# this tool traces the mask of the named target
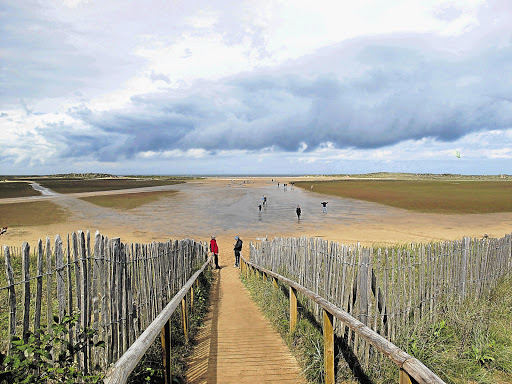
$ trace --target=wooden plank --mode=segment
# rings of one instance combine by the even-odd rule
[[[397,304],[399,295],[397,287],[397,277],[396,279],[397,272],[395,251],[393,248],[391,251],[391,299],[390,301],[392,305],[391,312],[390,324],[391,328],[391,335],[390,339],[393,343],[396,339],[396,331],[398,326],[397,313],[399,309]]]
[[[126,323],[127,315],[126,290],[126,249],[125,244],[121,243],[120,256],[119,262],[120,264],[119,273],[119,277],[120,283],[118,291],[119,298],[118,302],[119,324],[119,343],[120,347],[119,350],[120,356],[126,351],[128,347]]]
[[[162,329],[161,334],[161,341],[163,353],[162,354],[163,358],[164,376],[164,384],[172,384],[171,360],[171,330],[170,321],[167,321]]]
[[[9,247],[6,245],[4,245],[4,252],[6,273],[7,283],[8,284],[7,288],[9,292],[9,308],[10,312],[9,321],[9,327],[8,334],[12,337],[16,332],[16,298],[14,276],[13,268],[11,262],[11,256]],[[9,352],[11,349],[11,345],[9,342]]]
[[[413,382],[407,372],[402,369],[400,369],[399,372],[399,384],[413,384]]]
[[[385,308],[384,313],[386,317],[387,321],[385,329],[386,330],[385,334],[390,341],[391,335],[391,318],[390,313],[392,309],[392,297],[391,299],[388,291],[389,287],[389,276],[388,272],[389,268],[389,252],[387,248],[385,248],[384,253],[385,262],[384,277],[384,286]]]
[[[291,287],[290,287],[289,291],[290,311],[290,333],[294,331],[296,327],[297,323],[297,293],[295,289]]]
[[[60,235],[56,235],[55,240],[55,245],[54,249],[56,262],[56,270],[57,274],[56,278],[57,286],[57,298],[59,310],[59,320],[62,321],[66,311],[65,283],[64,262],[63,247],[62,249],[63,244]]]
[[[182,319],[182,324],[185,340],[187,344],[189,342],[188,327],[188,313],[186,301],[186,295],[181,301],[181,305],[182,313],[181,311]]]
[[[89,301],[88,294],[89,289],[88,274],[87,255],[85,235],[83,231],[78,231],[79,249],[79,265],[81,266],[80,287],[81,292],[80,297],[81,297],[80,318],[81,318],[80,325],[80,333],[89,326],[88,317],[89,319],[89,309],[88,305]],[[88,372],[88,348],[85,348],[80,355],[81,357],[82,370],[87,374]]]
[[[119,351],[119,343],[120,345],[118,329],[119,328],[118,297],[118,293],[119,287],[118,274],[120,254],[120,238],[113,238],[111,241],[111,247],[112,251],[111,258],[112,262],[111,283],[110,291],[111,311],[112,356],[113,361],[117,361],[120,356]]]
[[[323,309],[323,326],[324,348],[324,382],[327,384],[335,384],[335,378],[334,355],[334,342],[333,319],[333,315],[327,311]]]
[[[41,312],[42,302],[43,280],[43,275],[44,271],[43,266],[43,246],[42,241],[40,238],[38,242],[37,253],[37,267],[36,290],[35,302],[34,321],[34,331],[38,331],[41,326]]]
[[[367,308],[366,306],[367,315],[367,319],[366,324],[371,328],[372,322],[370,316],[372,312],[372,299],[371,294],[372,279],[372,275],[371,270],[373,273],[372,253],[372,249],[367,249],[367,269],[366,273],[367,277],[366,285],[363,287],[366,292]],[[366,370],[369,366],[370,344],[364,339],[364,355],[363,364]],[[377,305],[374,306],[377,307]]]
[[[23,282],[22,286],[23,288],[23,301],[24,305],[23,310],[23,339],[25,343],[28,341],[28,337],[30,321],[30,304],[31,300],[30,293],[30,247],[28,243],[24,242],[22,246],[22,260]]]
[[[461,261],[460,267],[459,284],[459,302],[461,302],[465,299],[467,291],[467,276],[469,260],[469,255],[470,237],[463,237],[463,245]]]
[[[47,319],[47,333],[51,335],[52,330],[51,326],[53,322],[53,303],[54,295],[51,293],[53,292],[52,281],[53,274],[52,267],[52,254],[50,238],[51,237],[47,236],[46,241],[46,269],[47,277],[46,275],[47,291],[46,289],[47,297],[47,311],[46,315]]]
[[[73,301],[73,291],[72,272],[73,264],[71,259],[70,242],[70,238],[68,233],[67,238],[67,263],[65,267],[67,271],[67,299],[68,297],[67,304],[67,309],[66,313],[71,316],[74,312]],[[68,331],[68,339],[69,343],[73,343],[73,327],[74,326],[70,325]]]
[[[95,231],[94,250],[92,256],[92,268],[91,291],[91,313],[92,317],[91,322],[91,328],[96,331],[96,335],[93,338],[93,342],[96,343],[99,341],[99,325],[100,315],[99,313],[101,300],[99,283],[100,269],[100,259],[101,255],[100,251],[101,243],[101,235],[99,231]],[[90,363],[91,370],[100,363],[99,352],[94,348],[90,356]]]

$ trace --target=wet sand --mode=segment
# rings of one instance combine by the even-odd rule
[[[464,236],[481,237],[486,233],[491,237],[500,237],[512,231],[512,213],[453,215],[429,214],[418,213],[367,202],[324,195],[289,186],[285,191],[282,184],[300,178],[280,179],[280,188],[268,178],[247,178],[241,179],[209,178],[182,184],[147,188],[143,190],[177,190],[176,194],[132,210],[124,211],[100,207],[77,198],[102,194],[119,194],[135,191],[130,190],[42,196],[69,210],[70,216],[66,222],[40,227],[11,228],[0,239],[1,244],[20,246],[24,240],[34,245],[38,238],[53,237],[57,234],[63,236],[75,230],[90,230],[92,234],[97,230],[110,237],[121,237],[122,242],[139,242],[164,241],[169,239],[190,238],[207,241],[213,233],[222,242],[230,243],[235,235],[240,235],[246,243],[266,236],[270,238],[275,237],[300,236],[319,237],[347,244],[387,244],[457,239]],[[19,199],[3,199],[0,204],[21,201],[35,201],[34,197]],[[258,208],[264,194],[267,198],[268,204],[259,212]],[[329,201],[327,214],[323,213],[321,204],[324,200]],[[295,209],[299,204],[302,210],[301,220],[297,220]]]

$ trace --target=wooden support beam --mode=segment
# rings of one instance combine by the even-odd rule
[[[334,342],[333,319],[333,315],[327,311],[323,309],[323,325],[324,347],[324,362],[325,380],[324,380],[326,384],[335,384],[334,363]]]
[[[290,300],[290,332],[293,332],[297,324],[297,293],[296,289],[290,286],[289,290]]]
[[[171,336],[170,321],[168,321],[162,329],[161,334],[161,340],[163,352],[164,379],[165,384],[172,384],[171,363]]]
[[[399,384],[412,384],[417,382],[415,381],[413,381],[409,375],[405,370],[401,369],[400,368],[399,375]]]
[[[185,339],[187,343],[189,342],[188,331],[188,312],[186,302],[186,297],[185,297],[181,300],[182,314],[182,322],[184,333]]]

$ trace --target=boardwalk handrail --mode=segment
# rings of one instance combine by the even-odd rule
[[[118,360],[107,372],[104,381],[107,384],[125,384],[132,371],[159,334],[169,326],[170,318],[192,287],[194,283],[204,270],[211,262],[212,257],[211,255],[202,266],[186,283],[140,336]],[[170,382],[170,377],[166,377],[166,382]],[[168,336],[170,338],[170,330],[167,328]],[[170,353],[170,351],[164,351],[164,353]],[[167,366],[166,371],[171,367]]]
[[[401,349],[355,318],[345,311],[339,308],[314,292],[287,278],[274,272],[254,264],[248,261],[242,255],[242,272],[247,275],[247,266],[258,270],[264,274],[282,282],[290,287],[290,307],[295,306],[295,314],[290,313],[290,325],[296,323],[296,291],[300,292],[323,308],[324,312],[324,338],[326,334],[325,328],[326,314],[330,314],[331,335],[333,340],[332,327],[332,315],[340,320],[353,331],[372,345],[379,351],[385,355],[400,368],[400,383],[412,383],[416,382],[420,384],[443,383],[445,382],[440,378],[421,362]],[[333,372],[329,372],[326,368],[326,384],[330,382],[334,383],[334,362],[328,365],[325,361],[324,363],[325,367],[331,366]],[[331,352],[329,358],[334,360],[334,354]],[[334,341],[328,340],[329,344]],[[295,303],[291,303],[293,299]]]

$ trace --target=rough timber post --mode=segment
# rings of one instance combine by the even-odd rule
[[[289,290],[290,300],[290,332],[293,332],[297,324],[297,293],[296,289],[290,286]]]
[[[323,325],[324,347],[324,362],[325,380],[324,380],[326,384],[335,384],[334,365],[334,342],[333,319],[333,315],[327,311],[323,309]]]
[[[172,380],[171,369],[171,336],[170,321],[169,319],[162,329],[161,334],[161,340],[163,352],[164,379],[165,384],[171,384]]]

